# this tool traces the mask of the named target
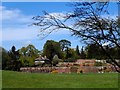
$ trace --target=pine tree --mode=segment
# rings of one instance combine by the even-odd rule
[[[76,53],[79,57],[80,53],[79,50],[79,46],[77,44],[76,49]]]
[[[81,49],[80,57],[81,59],[85,59],[86,57],[86,55],[83,49],[83,46]]]

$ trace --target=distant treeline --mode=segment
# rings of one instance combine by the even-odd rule
[[[86,45],[86,46],[79,49],[79,47],[77,44],[76,48],[71,48],[71,42],[67,40],[61,40],[58,42],[51,40],[47,40],[46,43],[45,43],[42,51],[40,51],[37,49],[32,45],[31,44],[18,50],[16,50],[15,46],[12,46],[11,50],[8,51],[1,47],[0,50],[1,48],[0,56],[2,56],[2,69],[4,70],[8,70],[19,71],[20,69],[20,67],[30,67],[35,66],[34,61],[36,57],[37,59],[40,55],[45,56],[51,61],[54,66],[57,64],[59,60],[65,62],[73,62],[77,60],[78,59],[100,59],[98,60],[107,59],[105,60],[109,59],[103,50],[98,46],[94,43]],[[114,47],[108,45],[103,47],[107,50],[107,54],[108,53],[115,59],[120,59],[120,54],[119,56],[120,50],[120,49],[114,46]]]

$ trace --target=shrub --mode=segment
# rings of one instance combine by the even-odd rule
[[[94,66],[102,66],[102,63],[100,62],[95,62]]]
[[[58,73],[58,70],[54,70],[50,73]]]
[[[53,58],[52,62],[53,66],[55,66],[60,62],[63,60],[61,58],[60,60],[56,54]]]
[[[80,70],[80,73],[83,73],[83,70]]]

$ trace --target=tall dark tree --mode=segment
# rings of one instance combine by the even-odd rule
[[[18,60],[19,58],[19,50],[16,51],[16,50],[15,46],[12,46],[11,50],[9,52],[9,56],[10,56],[12,60]]]
[[[87,56],[86,57],[90,59],[101,59],[103,57],[101,57],[103,52],[101,52],[101,50],[98,45],[97,45],[95,43],[87,45],[86,50]]]
[[[8,51],[1,47],[0,46],[1,51],[0,49],[0,57],[2,64],[1,68],[2,66],[2,70],[5,70],[7,68],[8,64],[7,64],[10,59],[9,54],[8,56]]]
[[[58,55],[58,58],[62,58],[62,54],[61,49],[59,42],[58,42],[51,40],[47,40],[44,46],[43,53],[44,56],[48,56],[46,57],[49,58],[51,61],[53,59],[54,55]]]
[[[63,51],[69,47],[71,46],[71,42],[67,40],[64,39],[59,41],[61,48],[62,52]]]
[[[82,46],[80,56],[81,59],[85,59],[86,57],[85,51],[84,50]]]
[[[86,54],[86,58],[91,59],[97,59],[102,60],[109,59],[109,58],[105,53],[104,51],[103,53],[103,51],[97,44],[93,43],[88,45],[85,47]],[[111,46],[108,45],[104,46],[104,48],[105,49],[107,53],[110,53],[108,54],[112,56],[112,57],[116,59],[120,59],[120,57],[119,52],[120,52],[118,48]]]
[[[12,50],[11,50],[14,54],[16,49],[15,46],[12,46]]]
[[[7,62],[7,66],[6,69],[15,71],[19,71],[21,66],[21,62],[19,60],[20,54],[19,56],[19,51],[17,49],[17,52],[15,46],[12,46],[11,50],[8,52],[8,54],[10,58]]]
[[[80,54],[79,47],[77,44],[76,49],[76,53],[79,57]]]
[[[108,12],[107,7],[109,7],[109,2],[78,2],[71,4],[75,7],[74,8],[73,12],[68,13],[65,15],[60,17],[64,18],[64,20],[50,14],[46,12],[44,12],[44,16],[37,16],[32,18],[38,22],[33,23],[33,25],[40,26],[41,28],[41,33],[45,32],[49,32],[43,35],[47,35],[51,33],[52,31],[60,29],[66,29],[72,32],[72,36],[73,35],[81,39],[86,43],[93,43],[93,42],[97,44],[105,53],[109,58],[109,59],[112,63],[114,65],[116,69],[116,71],[120,72],[120,70],[116,68],[117,67],[119,67],[120,69],[120,64],[104,49],[103,44],[106,42],[110,42],[110,44],[111,44],[119,48],[120,48],[120,37],[119,24],[117,20],[109,17],[103,17],[103,12],[105,16],[109,16]],[[71,25],[68,25],[68,21],[69,23]]]
[[[115,58],[120,60],[120,48],[115,47],[115,54],[114,52]]]
[[[78,57],[77,56],[75,50],[71,48],[67,48],[67,50],[65,50],[66,54],[66,58],[65,61],[71,62],[75,62]]]

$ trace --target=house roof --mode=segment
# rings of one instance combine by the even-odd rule
[[[46,58],[39,58],[41,57],[34,59],[37,61],[45,61],[50,59]]]

